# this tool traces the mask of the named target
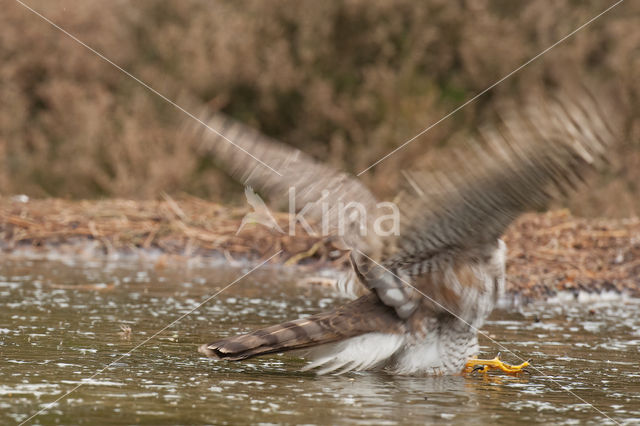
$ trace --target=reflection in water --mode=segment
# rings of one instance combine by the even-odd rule
[[[82,382],[83,386],[33,421],[40,423],[93,423],[107,420],[118,423],[224,423],[251,422],[391,424],[444,421],[454,423],[505,423],[538,421],[548,423],[607,422],[607,415],[622,423],[640,422],[640,374],[637,367],[640,345],[640,304],[634,300],[544,304],[495,313],[484,331],[522,358],[533,358],[535,368],[529,376],[482,375],[431,377],[401,377],[378,372],[353,373],[345,376],[320,376],[299,372],[302,361],[290,355],[278,355],[240,363],[214,362],[199,355],[195,349],[202,342],[323,310],[341,301],[328,289],[297,286],[294,270],[269,267],[257,271],[91,380],[87,378],[133,348],[246,271],[206,267],[156,269],[139,265],[93,263],[77,265],[25,260],[4,262],[0,267],[0,349],[3,361],[0,368],[0,423],[20,422]],[[483,356],[493,357],[499,347],[486,340],[482,342]],[[600,413],[564,389],[568,389],[606,413]],[[505,361],[518,361],[515,354],[502,352]]]

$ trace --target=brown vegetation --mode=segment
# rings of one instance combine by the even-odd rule
[[[249,224],[236,235],[246,209],[231,209],[193,197],[183,197],[178,203],[166,195],[164,201],[136,201],[117,199],[98,201],[34,200],[27,203],[0,198],[0,245],[5,252],[14,253],[25,248],[44,253],[55,251],[75,255],[147,254],[154,251],[167,255],[175,255],[183,258],[224,256],[233,263],[234,258],[257,260],[270,257],[281,249],[282,254],[273,258],[273,262],[285,262],[293,256],[307,251],[319,240],[298,229],[295,238],[269,229],[260,225]],[[327,258],[332,244],[327,240],[326,248],[317,251],[315,261],[335,261],[337,257]],[[288,214],[276,213],[275,218],[283,229],[288,229]]]
[[[509,291],[526,299],[541,298],[554,295],[559,290],[578,292],[607,291],[624,292],[640,297],[640,218],[617,220],[587,219],[572,217],[566,209],[543,214],[531,214],[525,215],[509,228],[505,238],[508,248],[507,277]]]
[[[301,2],[296,0],[212,2],[196,1],[32,1],[28,4],[154,88],[180,103],[187,97],[222,111],[339,167],[356,173],[612,4],[604,1],[511,2],[502,0],[474,1],[347,1]],[[157,199],[161,193],[184,193],[221,200],[240,193],[184,133],[188,117],[14,1],[5,3],[0,18],[0,193],[80,198],[113,197]],[[434,166],[450,139],[492,119],[494,105],[506,99],[519,99],[535,87],[552,90],[567,80],[592,81],[614,94],[623,111],[637,111],[640,106],[640,32],[637,27],[640,3],[627,1],[363,176],[380,196],[393,194],[401,168]],[[595,185],[572,200],[572,210],[581,215],[594,214],[624,216],[640,211],[637,183],[640,177],[639,121],[628,114],[624,141],[611,153],[612,165]]]
[[[168,197],[163,201],[138,202],[119,200],[93,202],[87,201],[37,200],[24,203],[0,197],[0,245],[6,253],[27,249],[29,254],[57,253],[103,255],[110,253],[144,255],[154,252],[161,254],[160,263],[167,256],[176,256],[181,261],[195,257],[208,258],[225,256],[227,260],[266,259],[278,251],[283,252],[271,261],[297,263],[315,267],[322,266],[347,267],[346,253],[339,250],[330,241],[312,237],[299,228],[295,238],[270,231],[261,225],[250,225],[237,236],[236,231],[246,210],[228,208],[193,197],[185,197],[175,200]],[[505,239],[509,248],[507,267],[509,295],[525,301],[553,296],[558,290],[579,291],[615,291],[640,296],[640,219],[600,220],[574,218],[566,211],[556,211],[551,213],[526,215],[510,227]],[[282,228],[287,228],[288,215],[280,214],[275,216]]]

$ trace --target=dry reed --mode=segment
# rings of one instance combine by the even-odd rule
[[[248,259],[254,261],[267,258],[278,250],[283,251],[273,262],[298,262],[309,267],[347,267],[346,254],[335,247],[330,240],[312,237],[299,228],[294,237],[271,231],[260,225],[250,225],[236,236],[236,231],[246,210],[230,208],[185,195],[178,200],[148,201],[111,200],[97,201],[36,200],[25,203],[0,197],[0,245],[7,254],[28,248],[30,255],[49,252],[70,253],[86,252],[87,246],[94,245],[93,255],[106,255],[113,253],[145,254],[154,251],[180,259],[224,257],[229,261]],[[638,218],[622,220],[581,219],[572,217],[565,209],[544,214],[526,214],[510,227],[505,237],[509,250],[507,269],[509,295],[526,301],[552,296],[561,290],[574,291],[617,291],[640,296],[640,222]],[[276,214],[276,219],[283,228],[287,229],[288,215]]]

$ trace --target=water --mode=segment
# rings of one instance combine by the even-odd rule
[[[173,266],[155,269],[152,265],[101,262],[67,265],[59,262],[5,259],[0,267],[0,424],[20,423],[72,389],[78,388],[52,407],[29,421],[33,424],[130,423],[199,423],[422,424],[436,421],[454,424],[510,424],[515,422],[640,424],[640,302],[622,299],[587,303],[548,303],[495,312],[483,330],[517,355],[503,351],[505,361],[519,362],[515,355],[533,359],[535,368],[529,375],[514,377],[499,374],[441,377],[399,377],[369,372],[320,377],[297,371],[303,362],[289,355],[277,355],[241,363],[213,362],[197,353],[198,344],[243,331],[313,313],[342,302],[330,289],[299,284],[299,274],[294,270],[268,266],[252,273],[154,338],[149,338],[244,273],[247,269]],[[501,347],[483,338],[483,357],[493,357]]]

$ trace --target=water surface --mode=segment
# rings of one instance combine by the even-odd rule
[[[250,269],[175,265],[158,268],[152,264],[89,262],[78,264],[33,260],[5,260],[0,267],[0,424],[20,423],[78,385],[82,385],[54,406],[30,420],[30,424],[175,423],[423,424],[436,421],[454,424],[510,424],[514,422],[620,424],[640,423],[640,303],[635,300],[548,303],[496,311],[484,330],[513,353],[503,352],[504,360],[516,362],[518,357],[533,358],[535,367],[528,376],[514,377],[499,374],[441,377],[399,377],[370,372],[318,377],[298,371],[303,362],[288,355],[276,355],[241,363],[213,362],[197,353],[199,343],[324,310],[343,301],[329,288],[300,284],[299,272],[270,265],[255,271],[145,344],[146,340]],[[487,339],[482,340],[483,357],[493,357],[500,347]]]

